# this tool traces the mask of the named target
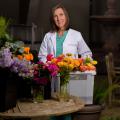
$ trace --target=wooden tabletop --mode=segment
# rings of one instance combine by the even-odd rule
[[[66,102],[64,101],[49,100],[45,100],[41,103],[25,102],[18,102],[15,108],[9,110],[4,112],[0,113],[0,117],[5,118],[31,118],[45,116],[55,116],[62,115],[70,113],[76,112],[83,108],[84,107],[84,103],[79,99],[70,99],[70,100]]]

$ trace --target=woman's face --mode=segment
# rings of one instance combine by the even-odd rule
[[[64,30],[65,28],[66,21],[66,17],[64,12],[62,8],[59,8],[54,11],[54,16],[53,14],[54,18],[54,21],[56,25],[60,30]]]

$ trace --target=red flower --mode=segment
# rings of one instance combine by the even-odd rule
[[[47,61],[51,61],[53,57],[53,55],[52,54],[48,54],[47,57]]]

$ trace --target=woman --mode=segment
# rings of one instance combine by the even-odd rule
[[[83,39],[80,32],[77,31],[70,28],[69,27],[69,18],[68,14],[66,10],[63,6],[59,4],[60,5],[55,6],[52,10],[52,15],[51,20],[52,26],[52,30],[46,34],[40,48],[39,54],[38,56],[40,61],[46,62],[46,56],[49,54],[53,54],[55,58],[61,54],[72,53],[76,59],[76,56],[77,58],[79,54],[83,57],[92,57],[92,53],[91,51]],[[51,119],[56,120],[71,120],[71,116],[69,115],[65,115],[63,116],[55,117],[51,117]]]
[[[40,48],[39,55],[38,54],[39,60],[40,60],[44,62],[46,61],[46,56],[49,54],[53,54],[54,56],[55,57],[63,53],[64,54],[68,53],[72,53],[75,57],[78,57],[78,54],[82,56],[82,57],[86,57],[87,56],[92,57],[92,53],[91,51],[85,42],[80,32],[77,31],[70,28],[69,27],[69,17],[67,12],[65,8],[61,5],[56,5],[52,10],[52,15],[51,20],[52,26],[52,30],[46,34]]]

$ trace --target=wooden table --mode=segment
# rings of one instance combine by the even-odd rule
[[[31,118],[46,116],[57,116],[71,113],[76,112],[83,108],[84,107],[84,103],[79,99],[70,99],[70,100],[66,102],[64,101],[49,100],[45,100],[41,103],[24,102],[18,102],[15,108],[9,110],[4,112],[0,113],[0,117],[3,118]]]

